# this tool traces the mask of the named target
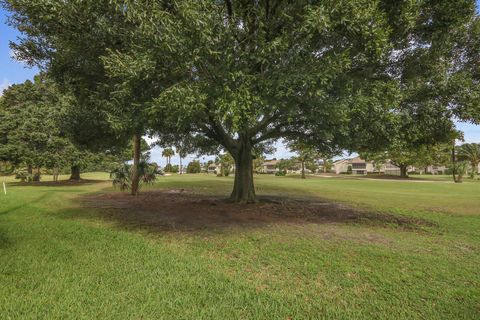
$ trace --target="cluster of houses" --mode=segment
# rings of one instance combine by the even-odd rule
[[[333,173],[338,174],[343,174],[348,173],[360,175],[363,175],[371,173],[375,173],[395,175],[400,175],[400,168],[388,161],[378,166],[376,166],[374,162],[364,160],[359,157],[348,159],[341,159],[334,162],[332,168]],[[412,166],[408,167],[407,171],[410,172],[430,174],[444,174],[448,167],[442,166],[437,166],[431,165],[426,167],[422,168]]]
[[[396,175],[400,175],[400,168],[388,161],[380,166],[376,166],[374,162],[364,160],[359,157],[353,157],[355,158],[340,159],[333,162],[329,171],[330,173],[341,174],[348,174],[365,175],[370,173],[374,173]],[[408,172],[424,173],[429,174],[442,174],[448,169],[444,166],[429,166],[425,168],[417,168],[412,166],[408,168]],[[264,161],[262,168],[262,173],[270,174],[274,174],[279,171],[278,166],[280,160],[274,159]],[[323,172],[323,161],[318,162],[319,167],[318,172]],[[299,173],[300,170],[293,170],[288,173]],[[313,173],[308,170],[305,170],[309,173]]]
[[[328,173],[339,174],[343,174],[364,175],[374,173],[392,175],[400,175],[400,168],[388,161],[377,166],[374,162],[365,160],[358,157],[353,158],[340,159],[333,162],[329,168]],[[408,173],[429,174],[444,174],[448,167],[431,165],[427,167],[421,168],[412,166],[408,167]],[[281,160],[271,159],[263,162],[261,169],[261,173],[270,174],[274,174],[280,171],[278,165]],[[208,166],[207,171],[209,173],[219,173],[221,170],[221,164],[212,163]],[[320,159],[318,163],[318,168],[317,172],[312,172],[307,169],[304,170],[308,173],[320,173],[324,172],[323,163]],[[288,173],[301,173],[301,169],[296,169],[294,170],[288,170]],[[301,168],[300,164],[296,167]]]

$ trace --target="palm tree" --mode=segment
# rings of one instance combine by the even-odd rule
[[[170,169],[170,167],[171,157],[175,155],[175,153],[173,149],[171,148],[165,148],[162,152],[162,156],[166,158],[167,162],[166,168]]]
[[[183,174],[183,170],[182,159],[187,157],[187,152],[185,150],[178,147],[176,147],[178,155],[179,155],[179,159],[180,163],[179,168],[179,174]]]
[[[475,174],[478,174],[478,166],[480,162],[480,144],[472,143],[468,143],[461,146],[458,151],[458,158],[461,160],[469,162],[471,167],[471,172],[470,174],[471,178],[475,178]]]
[[[132,186],[133,165],[125,163],[111,171],[110,176],[112,178],[113,186],[118,188],[123,191],[131,190]],[[158,166],[154,163],[148,163],[145,159],[141,159],[138,165],[138,172],[140,179],[140,184],[149,184],[153,183],[161,172],[158,170]]]

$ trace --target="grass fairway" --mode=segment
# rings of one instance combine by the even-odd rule
[[[42,184],[26,186],[9,182],[7,196],[0,194],[0,319],[323,319],[480,319],[480,181],[459,184],[445,182],[384,181],[346,178],[310,178],[259,176],[256,180],[257,194],[288,198],[325,199],[376,212],[431,222],[407,229],[395,223],[345,222],[275,222],[248,227],[234,225],[186,230],[159,230],[140,225],[130,228],[102,215],[102,211],[111,209],[86,207],[79,199],[90,194],[113,192],[108,181],[54,186]],[[164,176],[153,186],[147,187],[142,191],[184,189],[196,196],[225,197],[230,191],[232,179],[202,175]],[[106,174],[87,174],[86,179],[106,179]]]

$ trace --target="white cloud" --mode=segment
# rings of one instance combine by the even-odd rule
[[[3,91],[8,88],[11,84],[8,80],[9,79],[4,78],[0,84],[0,96],[4,95],[3,94]]]

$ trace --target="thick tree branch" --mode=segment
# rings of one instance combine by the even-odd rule
[[[235,140],[230,137],[228,133],[224,130],[223,126],[215,119],[213,115],[208,115],[209,122],[212,127],[213,132],[215,132],[217,139],[218,142],[223,145],[226,149],[231,150],[235,150],[237,147]]]
[[[233,5],[231,0],[226,0],[227,12],[228,15],[230,20],[233,19]]]
[[[274,139],[278,139],[287,136],[298,137],[303,135],[304,133],[299,131],[291,130],[282,130],[282,126],[278,126],[268,131],[259,137],[253,140],[252,143],[255,144],[263,142],[269,140]]]
[[[278,118],[279,114],[275,112],[273,114],[269,115],[267,115],[255,125],[255,126],[248,130],[249,132],[252,136],[265,129],[266,129],[271,122]]]

